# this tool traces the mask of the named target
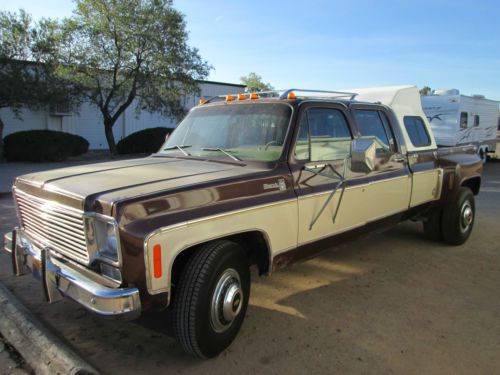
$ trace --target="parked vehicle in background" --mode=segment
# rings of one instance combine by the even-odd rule
[[[11,253],[16,275],[31,273],[41,279],[48,300],[52,302],[68,296],[97,314],[134,317],[149,309],[164,310],[178,341],[187,352],[199,357],[213,357],[228,347],[237,335],[244,318],[250,295],[250,266],[257,266],[260,275],[267,275],[298,260],[313,256],[349,238],[408,219],[422,221],[426,237],[452,245],[464,244],[472,232],[475,216],[474,196],[480,191],[482,163],[473,147],[438,148],[421,107],[418,88],[411,86],[358,90],[354,93],[293,90],[214,97],[191,110],[157,153],[145,158],[56,170],[17,177],[13,190],[21,225],[5,236],[5,249]]]
[[[475,95],[471,96],[461,95],[458,89],[453,89],[449,90],[434,90],[432,95],[421,96],[422,107],[431,125],[438,146],[476,145],[478,153],[483,161],[485,161],[489,153],[494,154],[496,149],[497,141],[497,130],[499,122],[499,102],[493,100],[487,99],[482,95]]]

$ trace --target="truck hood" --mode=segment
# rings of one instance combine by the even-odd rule
[[[153,157],[85,165],[34,173],[21,176],[16,179],[15,188],[20,190],[83,210],[93,210],[108,214],[113,202],[150,193],[201,183],[221,178],[232,177],[250,172],[248,166],[218,162],[208,160]]]

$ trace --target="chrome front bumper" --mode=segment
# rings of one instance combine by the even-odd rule
[[[103,285],[96,280],[103,277],[98,275],[93,276],[91,271],[57,254],[49,248],[40,248],[27,236],[17,229],[4,235],[4,248],[11,256],[14,273],[18,276],[30,273],[42,282],[45,295],[49,302],[56,302],[65,296],[69,297],[95,313],[108,316],[122,316],[128,319],[134,319],[140,315],[141,307],[138,288],[114,288]]]

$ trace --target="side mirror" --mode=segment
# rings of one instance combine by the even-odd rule
[[[351,149],[350,168],[352,172],[359,173],[367,173],[372,172],[375,166],[376,146],[374,141],[369,139],[356,139],[351,142]]]

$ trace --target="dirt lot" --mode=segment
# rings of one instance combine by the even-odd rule
[[[240,335],[230,349],[218,358],[208,361],[195,360],[185,355],[165,333],[161,314],[149,317],[143,324],[109,321],[92,315],[70,300],[49,305],[43,301],[41,285],[28,276],[17,278],[10,276],[9,260],[5,253],[0,256],[0,279],[43,321],[51,327],[85,358],[106,374],[159,373],[219,374],[248,373],[290,374],[321,373],[489,374],[499,373],[500,364],[500,162],[491,162],[486,167],[482,192],[477,198],[477,213],[476,226],[468,243],[459,247],[449,247],[423,240],[419,223],[404,223],[384,233],[374,234],[339,247],[322,256],[279,272],[268,278],[253,277],[251,304]],[[2,234],[16,223],[11,198],[2,198],[0,202],[0,230]]]

